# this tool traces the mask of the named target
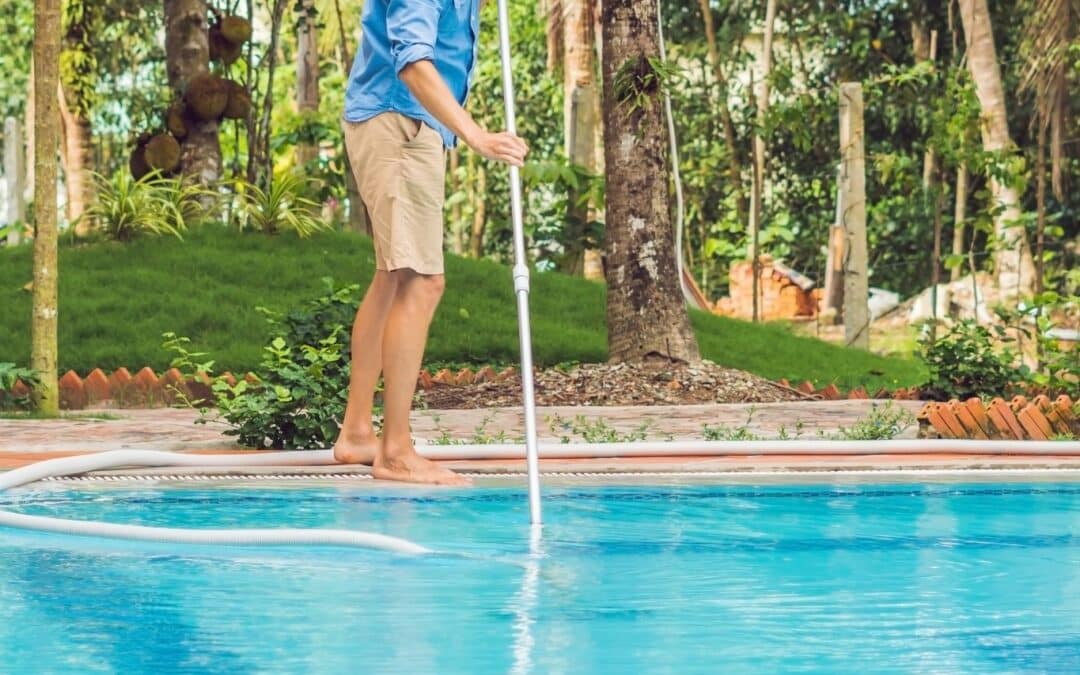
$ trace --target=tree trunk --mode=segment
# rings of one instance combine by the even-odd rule
[[[913,47],[916,63],[936,60],[937,48],[937,31],[931,31],[927,25],[916,21],[912,23]],[[928,193],[933,186],[933,180],[936,170],[936,154],[934,148],[928,145],[924,153],[922,185],[925,193]]]
[[[93,166],[92,132],[90,121],[70,105],[64,88],[61,83],[58,87],[58,101],[62,125],[61,130],[61,157],[63,164],[67,196],[66,213],[69,223],[73,223],[76,235],[85,237],[93,227],[89,220],[79,220],[93,199],[93,183],[90,176]]]
[[[1046,213],[1046,162],[1047,126],[1041,118],[1037,123],[1036,188],[1036,215],[1037,219],[1034,261],[1035,267],[1035,277],[1034,290],[1035,294],[1041,294],[1043,290]]]
[[[252,117],[253,122],[249,126],[249,154],[248,181],[268,190],[273,182],[273,158],[270,146],[272,134],[272,116],[275,74],[279,56],[281,28],[285,12],[288,4],[287,0],[274,0],[271,13],[270,38],[265,57],[260,63],[260,69],[265,68],[266,76],[266,86],[261,103],[253,106],[257,109],[261,104],[261,111]]]
[[[36,155],[36,137],[35,133],[36,123],[36,111],[35,100],[36,94],[35,81],[35,64],[31,58],[27,92],[27,99],[23,128],[27,135],[26,140],[25,166],[27,171],[26,180],[26,190],[24,194],[28,202],[32,202],[35,191]]]
[[[966,204],[968,196],[968,171],[966,163],[962,162],[957,169],[957,174],[956,178],[953,239],[951,253],[955,256],[963,255],[965,250],[965,236]],[[955,282],[962,274],[962,265],[956,265],[952,267],[950,277]]]
[[[471,256],[475,259],[481,259],[484,253],[483,244],[484,234],[486,227],[486,171],[484,166],[476,161],[476,153],[469,153],[469,164],[475,171],[473,198],[473,220],[470,241]]]
[[[767,0],[763,45],[762,79],[757,98],[757,129],[754,136],[754,175],[751,204],[751,256],[753,272],[753,298],[752,317],[755,322],[760,320],[760,280],[761,276],[759,239],[763,214],[763,195],[766,151],[765,134],[769,100],[769,81],[772,65],[772,48],[776,9],[776,0]]]
[[[209,50],[208,43],[207,4],[205,0],[164,0],[166,63],[169,84],[177,97],[182,96],[192,77],[209,71]],[[181,172],[209,185],[221,178],[222,160],[219,139],[219,122],[211,121],[190,124],[187,136],[181,141]]]
[[[36,0],[34,19],[34,100],[35,184],[34,205],[35,227],[33,271],[31,366],[41,379],[34,396],[39,410],[45,416],[57,416],[59,412],[58,384],[57,309],[57,153],[59,114],[56,94],[59,83],[60,22],[60,0]]]
[[[463,256],[465,252],[465,227],[463,209],[463,200],[458,195],[451,208],[450,224],[452,236],[451,240],[453,253],[459,256]],[[449,169],[448,174],[449,190],[452,195],[457,194],[463,187],[459,178],[460,156],[460,149],[456,147],[449,150]]]
[[[561,44],[552,45],[552,49],[561,50],[564,85],[564,127],[566,151],[570,163],[584,168],[591,173],[597,173],[597,140],[599,133],[599,96],[596,90],[594,18],[596,0],[564,0],[553,7],[558,16],[549,17],[558,30],[553,31],[555,36],[561,36]],[[580,192],[571,188],[568,195],[567,218],[567,247],[560,266],[564,272],[580,276],[584,271],[585,246],[583,241],[586,225],[595,216],[590,204],[580,204]],[[549,63],[555,60],[555,54],[549,54]]]
[[[317,38],[317,11],[313,0],[300,0],[297,4],[296,100],[297,112],[303,116],[317,113],[319,108],[319,58]],[[301,167],[318,157],[318,146],[314,143],[300,142],[296,148],[296,165]]]
[[[721,94],[718,113],[721,121],[728,158],[728,171],[732,192],[735,198],[738,222],[746,222],[748,215],[747,199],[742,181],[742,172],[740,154],[738,149],[734,125],[728,101],[728,83],[720,60],[712,13],[709,0],[700,0],[700,5],[704,20],[704,25],[709,59]]]
[[[614,362],[641,361],[657,357],[685,362],[699,362],[699,351],[683,298],[674,255],[674,236],[669,210],[667,145],[662,116],[662,88],[657,86],[651,63],[659,57],[657,4],[632,0],[605,0],[603,7],[603,98],[607,207],[606,267],[609,358]]]
[[[982,137],[985,150],[1002,154],[1012,153],[1013,147],[1009,134],[1005,101],[1000,68],[997,59],[987,0],[959,0],[961,19],[964,29],[969,70],[972,76],[982,111]],[[1003,181],[991,174],[989,178],[992,196],[999,212],[994,219],[994,230],[998,241],[995,253],[997,287],[1009,294],[1031,292],[1034,287],[1034,264],[1021,218],[1019,194],[1014,183]]]

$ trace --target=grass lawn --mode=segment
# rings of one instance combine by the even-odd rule
[[[286,310],[324,292],[323,277],[332,277],[339,283],[369,283],[375,265],[370,240],[351,233],[333,232],[302,240],[288,234],[276,237],[233,232],[217,226],[205,226],[189,233],[183,242],[169,238],[146,238],[125,244],[62,245],[60,253],[60,367],[84,373],[96,367],[165,368],[171,356],[160,348],[162,332],[171,331],[190,337],[196,349],[211,352],[219,370],[247,371],[257,367],[266,337],[265,319],[254,307]],[[907,359],[885,358],[795,335],[783,325],[760,325],[693,312],[692,318],[705,358],[769,377],[850,387],[908,386],[923,380],[920,365]],[[447,290],[433,326],[427,357],[429,363],[514,363],[517,359],[516,311],[509,269],[495,263],[447,256]],[[606,360],[603,285],[557,274],[534,274],[532,300],[535,357],[538,364],[547,365],[570,361],[595,362]],[[28,364],[30,294],[22,288],[31,278],[31,247],[0,248],[0,361]]]

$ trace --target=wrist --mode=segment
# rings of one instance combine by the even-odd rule
[[[473,149],[479,142],[482,136],[485,132],[480,126],[470,120],[470,122],[463,131],[461,135],[461,139],[464,143]]]

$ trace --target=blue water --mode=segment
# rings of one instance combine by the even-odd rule
[[[349,488],[235,489],[41,490],[0,497],[21,512],[146,524],[198,527],[306,526],[366,529],[401,536],[454,554],[412,559],[375,552],[324,549],[224,550],[116,543],[0,530],[0,672],[589,673],[838,672],[1080,672],[1080,484],[1068,484],[616,487],[548,489],[541,555],[529,556],[524,495],[517,488],[427,492]]]

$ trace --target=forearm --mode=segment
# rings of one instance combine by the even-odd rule
[[[433,116],[467,144],[472,145],[477,136],[483,132],[464,108],[460,105],[431,61],[422,60],[411,63],[400,71],[399,77],[422,106]]]

